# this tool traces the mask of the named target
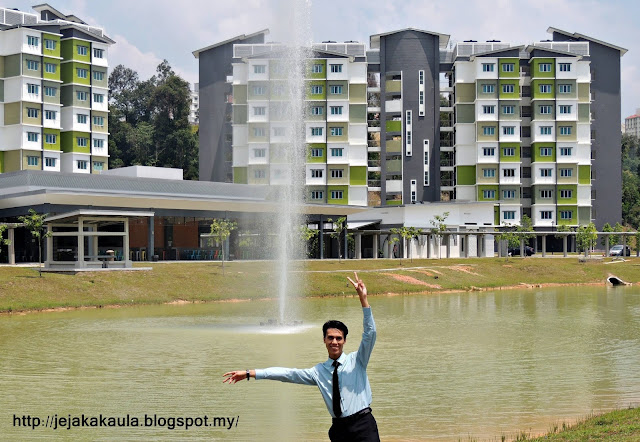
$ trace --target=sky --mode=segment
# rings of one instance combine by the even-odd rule
[[[636,0],[484,0],[450,0],[444,1],[412,0],[192,0],[50,0],[49,4],[63,13],[75,15],[91,25],[100,27],[117,43],[110,48],[109,63],[111,67],[122,64],[137,71],[141,79],[149,78],[163,59],[167,59],[175,71],[190,83],[198,82],[198,61],[191,52],[238,35],[269,29],[268,41],[284,41],[291,27],[291,11],[294,2],[309,4],[310,37],[316,42],[328,40],[341,41],[353,40],[369,44],[369,35],[411,27],[450,35],[453,43],[470,39],[481,41],[495,39],[516,44],[525,44],[551,38],[546,31],[550,26],[570,32],[577,32],[628,49],[621,62],[622,96],[622,118],[633,115],[640,106],[640,26],[636,25],[640,12],[640,3]],[[0,0],[0,6],[32,12],[31,7],[42,1],[26,0]]]

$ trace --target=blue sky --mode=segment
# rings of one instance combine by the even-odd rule
[[[546,30],[550,26],[572,32],[578,32],[629,49],[621,64],[622,90],[622,118],[634,114],[636,108],[640,108],[640,50],[640,27],[636,24],[640,13],[640,2],[632,0],[496,0],[489,2],[482,0],[451,0],[445,1],[405,0],[398,1],[370,0],[140,0],[57,0],[48,3],[65,14],[74,14],[90,24],[102,27],[109,36],[117,42],[110,50],[110,65],[123,64],[136,70],[144,80],[152,75],[157,64],[165,57],[178,73],[191,83],[198,81],[198,64],[191,52],[242,33],[250,33],[266,28],[271,30],[269,40],[282,41],[289,26],[287,15],[294,1],[311,3],[310,18],[313,41],[333,40],[337,41],[354,40],[368,43],[370,35],[410,27],[448,34],[454,42],[468,39],[481,40],[497,39],[517,44],[523,44],[550,38]],[[26,12],[40,2],[31,0],[0,0],[3,7],[14,7]]]

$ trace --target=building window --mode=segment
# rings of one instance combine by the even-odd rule
[[[45,158],[45,166],[48,167],[56,167],[56,158],[46,157]]]
[[[515,177],[515,169],[509,168],[511,169],[503,169],[503,177]]]
[[[507,106],[502,106],[502,110],[503,114],[514,114],[515,112],[515,106],[509,105],[505,105]]]
[[[552,199],[553,195],[552,190],[541,190],[540,193],[540,198],[543,199]]]
[[[515,63],[503,63],[502,66],[502,71],[505,72],[514,72]]]
[[[483,135],[487,136],[488,135],[495,135],[495,127],[491,126],[484,126],[483,129]]]
[[[45,72],[53,74],[56,73],[56,64],[50,63],[45,63]]]
[[[482,169],[483,171],[483,177],[486,178],[494,178],[496,170],[494,169]]]
[[[253,86],[252,91],[253,91],[253,95],[265,95],[266,93],[266,87],[264,86]]]
[[[495,106],[493,105],[484,105],[482,106],[483,110],[483,113],[486,114],[494,114],[495,112]]]
[[[26,61],[27,67],[27,69],[32,70],[39,70],[39,62],[37,61],[32,60],[28,60]]]
[[[343,87],[340,85],[331,85],[330,88],[330,94],[335,94],[333,95],[342,94],[343,92]]]
[[[543,157],[551,157],[552,155],[552,148],[550,147],[541,147],[540,150],[540,156]]]
[[[104,162],[98,161],[94,161],[93,164],[93,169],[95,170],[102,171],[104,168]]]
[[[98,94],[94,93],[93,95],[93,99],[94,103],[104,103],[104,95],[102,94]]]
[[[322,136],[323,134],[323,128],[321,127],[312,127],[311,130],[311,135],[314,136]]]
[[[330,107],[331,115],[342,115],[343,113],[343,106],[332,106]]]
[[[255,170],[254,171],[254,178],[259,179],[261,179],[266,178],[266,174],[265,170],[261,169],[257,169]]]
[[[482,92],[485,93],[494,93],[495,89],[495,85],[491,84],[482,84]]]
[[[94,48],[93,50],[93,54],[94,58],[100,58],[100,59],[104,58],[104,50],[102,49]]]
[[[571,114],[572,112],[572,106],[570,105],[560,105],[559,108],[560,114]]]
[[[93,119],[93,125],[102,127],[103,125],[104,127],[104,117],[102,116],[94,116]]]
[[[93,139],[93,147],[96,148],[103,148],[104,146],[104,140],[102,139]]]
[[[312,67],[312,72],[315,73],[322,73],[324,68],[322,64],[314,64]]]
[[[552,177],[552,169],[550,168],[543,168],[541,169],[540,170],[540,176],[543,177]]]
[[[321,169],[311,169],[311,177],[314,178],[322,178],[323,176],[323,170]]]
[[[565,93],[567,94],[572,92],[572,85],[570,84],[559,84],[558,87],[558,92],[561,93]]]
[[[483,199],[495,199],[495,190],[483,190]]]
[[[342,178],[343,176],[343,169],[332,169],[331,172],[331,177],[334,178]]]
[[[505,93],[514,93],[515,89],[513,84],[505,84],[503,85],[502,86],[502,92]]]
[[[86,56],[88,52],[88,46],[80,45],[78,45],[77,48],[77,54],[81,56]]]
[[[504,126],[503,129],[503,135],[514,135],[515,133],[515,127],[513,126]]]
[[[333,136],[342,136],[343,134],[343,128],[341,127],[330,127],[330,135]]]
[[[560,176],[563,177],[572,177],[573,169],[569,168],[561,168],[560,171]]]
[[[483,72],[494,72],[494,64],[492,63],[482,63],[482,68]]]
[[[503,211],[503,219],[506,220],[515,220],[515,211]]]
[[[323,191],[311,191],[311,199],[314,200],[322,200],[323,198]]]
[[[28,35],[27,38],[27,42],[29,46],[39,47],[39,37],[31,36]]]
[[[552,211],[540,211],[540,218],[543,220],[551,220],[552,218]]]
[[[88,78],[88,70],[83,68],[77,68],[77,74],[78,78],[84,79]]]
[[[88,139],[84,137],[77,137],[77,143],[78,147],[87,147],[88,142],[87,144]]]
[[[40,135],[36,132],[27,132],[27,140],[30,142],[37,142],[38,140],[38,135]]]
[[[312,148],[311,151],[311,157],[314,158],[322,158],[324,155],[324,149],[320,148]]]
[[[311,94],[316,95],[323,94],[323,86],[319,85],[312,85],[311,88]]]
[[[409,111],[406,111],[406,115],[405,122],[406,120],[406,125],[409,126],[412,124],[412,113],[409,109]]]
[[[419,72],[419,85],[423,85],[424,83],[424,72],[425,71],[421,70]]]
[[[254,137],[265,137],[266,135],[266,133],[265,128],[261,127],[255,127],[253,133],[254,131]]]
[[[254,157],[257,158],[265,158],[266,156],[266,148],[256,148],[258,149],[254,149]]]
[[[38,118],[39,114],[39,110],[36,108],[27,108],[27,117],[30,118]]]
[[[82,170],[87,170],[88,168],[88,161],[84,160],[77,160],[77,169]]]
[[[285,132],[285,128],[281,127],[275,127],[274,129],[273,127],[274,135],[274,136],[279,137],[285,136],[286,130]]]
[[[561,147],[560,150],[560,155],[563,156],[571,156],[572,154],[572,148],[570,147]]]
[[[38,95],[39,93],[39,85],[35,84],[27,84],[28,93]]]
[[[503,199],[515,199],[515,190],[503,190]]]
[[[260,107],[255,107],[253,108],[254,112],[254,116],[265,116],[266,114],[266,107],[262,106],[258,106]]]
[[[560,131],[560,135],[571,135],[572,131],[572,127],[570,126],[561,126],[559,127]]]
[[[560,198],[566,199],[570,199],[573,197],[573,193],[572,190],[560,190]]]
[[[551,93],[551,85],[549,84],[541,84],[540,83],[539,88],[540,93]]]
[[[104,79],[104,72],[100,71],[93,71],[93,79],[97,81],[103,81]]]
[[[334,157],[342,157],[343,155],[343,148],[331,148],[331,156]]]
[[[313,106],[311,109],[312,116],[313,115],[323,115],[323,107],[321,106]]]
[[[552,110],[552,107],[549,105],[542,105],[540,107],[539,106],[540,114],[551,114]]]
[[[564,211],[560,211],[560,219],[565,220],[570,220],[574,217],[572,215],[573,211],[567,210],[562,210]]]
[[[508,157],[514,157],[515,155],[515,148],[511,147],[509,148],[503,148],[503,156]]]
[[[45,111],[45,119],[48,120],[56,120],[57,111],[46,110]]]
[[[541,126],[540,129],[540,134],[543,135],[551,135],[552,133],[552,127],[550,126]]]
[[[424,93],[423,91],[419,91],[419,104],[422,105],[424,104]]]
[[[88,93],[85,91],[77,91],[77,95],[76,93],[77,99],[79,101],[86,101],[88,97]]]
[[[45,96],[53,97],[57,96],[56,95],[57,88],[48,86],[44,86],[44,92]]]
[[[38,166],[39,162],[39,157],[35,156],[28,156],[27,158],[27,162],[28,166]]]
[[[491,147],[485,148],[483,148],[483,155],[486,156],[495,156],[495,148]]]
[[[424,171],[424,184],[425,186],[429,186],[429,173],[428,171]]]
[[[57,142],[57,135],[55,134],[46,133],[45,136],[45,143],[48,144],[56,144]]]
[[[266,72],[266,65],[254,65],[253,68],[254,74],[265,74]]]
[[[341,64],[331,64],[330,66],[332,74],[333,73],[342,73],[342,69],[343,65]]]
[[[333,191],[332,189],[331,194],[331,199],[343,199],[343,191]]]
[[[571,70],[571,63],[559,63],[559,70],[562,72],[570,72]]]
[[[539,71],[542,72],[551,72],[551,63],[540,63],[539,66]]]
[[[55,50],[57,45],[57,42],[54,40],[48,39],[44,39],[45,47],[45,49],[50,50]]]
[[[87,122],[88,115],[84,114],[77,114],[77,123],[82,124],[86,124]]]

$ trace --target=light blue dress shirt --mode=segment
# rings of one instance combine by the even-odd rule
[[[340,364],[338,371],[341,401],[342,417],[346,417],[356,413],[361,410],[370,406],[372,399],[370,386],[366,370],[376,339],[376,328],[370,307],[363,308],[363,333],[361,342],[357,351],[348,354],[342,353],[338,360]],[[275,367],[255,370],[255,380],[268,379],[307,385],[317,385],[322,395],[330,415],[334,417],[332,402],[333,389],[332,384],[333,375],[332,358],[309,369],[302,369]]]

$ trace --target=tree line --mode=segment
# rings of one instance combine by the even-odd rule
[[[137,72],[122,65],[116,66],[109,76],[110,97],[109,102],[109,154],[109,168],[137,165],[178,168],[183,169],[185,179],[198,180],[198,128],[189,124],[188,120],[191,102],[189,84],[173,71],[166,59],[156,67],[156,74],[146,81],[141,81]]]
[[[640,139],[635,136],[628,134],[623,134],[622,139],[622,212],[623,224],[629,225],[635,228],[640,228]]]

